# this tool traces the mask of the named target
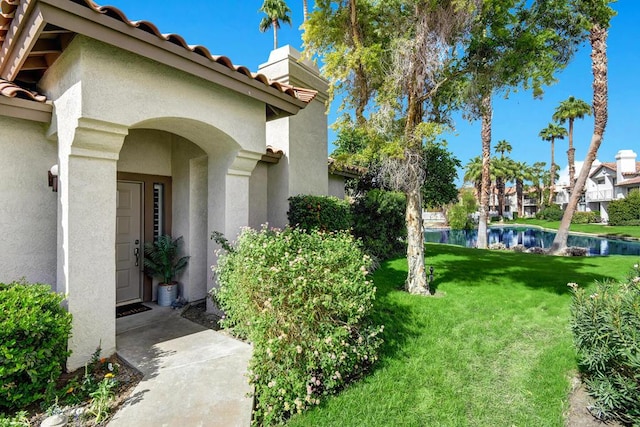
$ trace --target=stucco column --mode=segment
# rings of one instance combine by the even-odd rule
[[[250,205],[249,194],[251,174],[263,154],[244,150],[240,150],[227,172],[226,181],[225,234],[229,240],[235,240],[239,233],[241,228],[249,225],[249,215]]]
[[[69,341],[69,348],[72,353],[66,364],[70,370],[83,366],[97,347],[101,347],[103,356],[109,356],[116,351],[115,307],[116,295],[115,283],[116,183],[117,177],[116,170],[118,155],[128,131],[125,126],[80,117],[74,130],[66,123],[59,124],[59,171],[60,215],[59,219],[62,255],[59,259],[63,286],[67,296],[69,312],[73,315],[72,337]]]
[[[318,68],[310,61],[302,59],[300,52],[290,46],[285,46],[271,52],[267,63],[260,65],[259,72],[276,81],[298,87],[314,90],[318,92],[315,98],[302,110],[296,115],[271,121],[266,124],[267,144],[283,151],[284,156],[277,165],[271,166],[269,172],[269,197],[268,218],[271,225],[281,227],[287,224],[288,197],[300,194],[328,195],[328,166],[327,162],[328,140],[326,108],[325,102],[328,98],[328,82],[320,76]]]

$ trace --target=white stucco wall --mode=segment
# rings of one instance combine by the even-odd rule
[[[231,235],[248,222],[249,178],[257,160],[265,150],[265,104],[251,98],[163,65],[82,36],[77,36],[40,81],[40,90],[54,101],[55,112],[50,134],[58,139],[58,153],[63,188],[58,228],[60,237],[58,278],[69,293],[69,307],[74,316],[74,332],[70,344],[73,354],[68,363],[69,368],[81,366],[95,349],[95,341],[101,341],[105,355],[115,350],[115,320],[112,313],[115,301],[114,234],[116,171],[173,176],[173,235],[185,235],[185,246],[193,257],[184,279],[199,285],[188,287],[189,298],[196,298],[211,286],[209,266],[215,262],[214,251],[216,245],[208,239],[210,231],[219,230]],[[172,139],[170,161],[166,155],[166,142],[156,141],[147,129],[169,132],[187,140],[196,150],[190,154],[181,150],[188,144],[178,144]],[[103,260],[99,265],[92,265],[94,259]]]
[[[125,172],[165,176],[171,176],[171,164],[172,134],[166,132],[149,129],[132,129],[127,136],[120,152],[117,167],[118,171]]]
[[[328,185],[329,186],[328,191],[328,195],[336,197],[340,199],[344,199],[345,195],[345,178],[339,175],[329,174]]]
[[[268,222],[268,176],[269,168],[273,166],[263,163],[258,163],[253,172],[250,179],[249,200],[250,205],[249,218],[249,226],[255,229],[259,229],[264,224]]]
[[[57,161],[57,145],[45,139],[46,128],[44,124],[0,116],[0,152],[0,192],[2,199],[0,206],[0,262],[0,282],[7,283],[24,277],[27,281],[45,283],[56,286],[57,204],[58,193],[54,193],[47,183],[47,172]]]

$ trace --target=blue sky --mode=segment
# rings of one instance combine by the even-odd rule
[[[188,43],[205,45],[213,54],[228,56],[235,65],[244,65],[254,71],[266,60],[273,45],[273,33],[259,33],[258,24],[263,15],[258,12],[262,0],[187,0],[176,4],[175,0],[105,0],[99,4],[116,6],[125,12],[130,20],[150,20],[164,33],[176,33],[182,35]],[[613,18],[608,41],[609,71],[609,120],[604,139],[597,158],[602,161],[613,161],[619,149],[632,149],[638,153],[640,149],[640,85],[637,80],[640,75],[640,0],[620,0],[612,5],[619,13]],[[550,162],[550,145],[538,137],[538,132],[548,124],[557,105],[571,95],[591,103],[592,97],[590,59],[590,47],[587,42],[580,50],[567,68],[558,74],[558,83],[547,88],[542,100],[534,100],[529,92],[512,93],[508,99],[498,96],[494,99],[493,142],[505,139],[514,147],[511,156],[514,160],[530,163],[538,161]],[[456,131],[446,136],[448,147],[464,164],[481,153],[480,126],[478,122],[470,123],[456,115],[455,121]],[[293,26],[284,26],[279,32],[279,46],[289,44],[296,48],[301,49],[302,0],[288,0],[292,12]],[[575,123],[574,140],[577,162],[585,158],[593,129],[593,117],[588,117]],[[556,163],[565,168],[567,140],[556,142]],[[329,123],[335,120],[336,105],[330,109]]]

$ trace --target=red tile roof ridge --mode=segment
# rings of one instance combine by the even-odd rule
[[[0,78],[0,95],[11,98],[20,98],[34,101],[43,103],[47,100],[45,96],[29,90],[23,88],[12,82]]]
[[[136,28],[151,34],[162,40],[170,42],[191,52],[197,54],[257,81],[263,84],[304,102],[309,103],[314,99],[317,92],[310,89],[298,88],[273,81],[261,74],[254,74],[246,66],[235,66],[228,57],[213,55],[205,46],[199,45],[189,45],[182,36],[173,33],[167,34],[161,33],[154,23],[145,20],[133,21],[128,19],[125,13],[116,7],[112,6],[100,6],[92,0],[70,0],[78,4],[87,6],[94,11],[116,19],[131,27]],[[2,2],[14,1],[16,0],[2,0]]]

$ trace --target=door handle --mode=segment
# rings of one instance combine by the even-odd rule
[[[135,260],[135,266],[139,266],[139,252],[140,252],[138,247],[137,246],[134,250]]]

